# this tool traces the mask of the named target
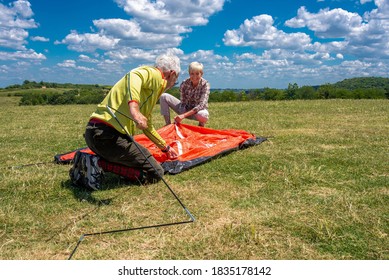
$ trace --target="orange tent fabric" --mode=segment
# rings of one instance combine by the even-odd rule
[[[158,148],[143,134],[134,136],[134,140],[148,149],[158,162],[160,162],[166,173],[176,174],[217,157],[228,153],[232,151],[245,148],[262,143],[266,138],[256,136],[246,131],[232,129],[218,130],[184,124],[171,124],[158,130],[158,132],[165,141],[178,152],[179,156],[176,160],[169,160],[165,154]],[[69,153],[55,156],[56,162],[70,162],[73,158],[77,150]],[[94,153],[88,148],[78,149],[88,153]]]

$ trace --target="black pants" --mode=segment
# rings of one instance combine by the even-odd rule
[[[121,164],[126,166],[143,170],[146,176],[146,182],[155,182],[161,179],[164,173],[163,167],[159,164],[146,148],[137,143],[132,142],[130,138],[126,134],[122,134],[112,127],[102,124],[98,124],[88,123],[85,133],[85,141],[90,149],[99,156],[110,162]],[[144,153],[140,152],[140,148]]]

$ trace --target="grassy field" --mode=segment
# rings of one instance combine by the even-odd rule
[[[219,129],[232,128],[245,130],[270,139],[260,145],[228,155],[174,176],[165,176],[166,180],[185,205],[196,218],[196,222],[183,225],[87,237],[79,246],[72,259],[224,259],[359,259],[389,260],[389,140],[389,100],[322,100],[314,101],[211,103],[209,127]],[[70,166],[52,164],[54,155],[85,146],[82,135],[87,120],[95,105],[18,107],[18,97],[0,96],[0,259],[67,259],[82,234],[188,220],[189,218],[162,182],[148,187],[125,185],[113,176],[109,177],[105,190],[91,193],[75,189],[70,185],[68,173]],[[162,126],[162,118],[156,110],[154,117],[157,127]]]

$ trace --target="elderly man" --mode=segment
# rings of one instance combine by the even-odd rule
[[[112,117],[107,108],[107,105],[118,112],[117,117],[120,122],[130,135],[135,135],[135,127],[141,129],[146,136],[158,147],[167,154],[168,159],[173,159],[177,157],[177,152],[166,143],[157,132],[153,125],[151,115],[154,107],[162,93],[174,85],[180,73],[180,61],[177,56],[165,54],[157,57],[155,67],[149,66],[143,66],[133,69],[114,85],[102,102],[97,106],[97,110],[92,114],[86,128],[85,135],[85,139],[88,146],[91,150],[99,156],[107,161],[142,170],[143,171],[145,183],[155,182],[161,179],[164,173],[164,170],[147,149],[142,146],[134,144],[118,122]],[[145,154],[148,160],[145,160]]]

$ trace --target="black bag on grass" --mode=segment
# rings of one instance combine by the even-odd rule
[[[98,190],[101,188],[102,182],[104,178],[104,172],[98,163],[99,157],[95,155],[93,155],[79,151],[77,151],[74,157],[73,165],[69,171],[69,175],[72,183],[77,186],[89,189]]]

